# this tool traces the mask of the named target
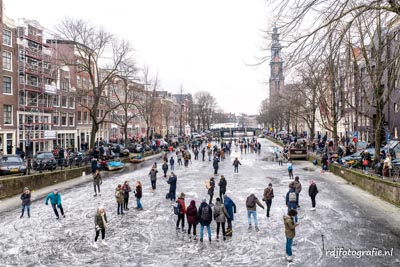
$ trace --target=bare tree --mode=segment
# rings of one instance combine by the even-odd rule
[[[85,90],[77,91],[78,97],[87,96],[93,96],[93,103],[87,104],[80,102],[79,103],[83,108],[87,109],[92,120],[92,129],[90,141],[90,145],[94,147],[96,135],[99,129],[100,125],[106,121],[111,110],[118,108],[119,104],[110,102],[106,91],[107,85],[111,83],[119,74],[120,66],[131,60],[133,51],[129,42],[118,39],[110,33],[109,33],[101,27],[92,25],[88,22],[81,19],[74,19],[66,18],[56,27],[61,37],[74,42],[74,50],[77,55],[77,60],[65,62],[68,65],[77,67],[78,70],[87,74],[89,78],[89,82],[90,86]],[[103,108],[103,113],[99,114],[99,108]]]
[[[217,106],[216,100],[215,99],[209,92],[202,91],[198,92],[194,95],[194,96],[196,111],[198,119],[198,130],[200,130],[200,125],[201,125],[203,129],[210,129],[212,118],[213,113]]]

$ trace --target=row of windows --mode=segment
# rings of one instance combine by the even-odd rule
[[[54,125],[60,125],[61,123],[61,126],[74,126],[74,113],[68,113],[65,112],[61,113],[54,113],[53,116],[53,121],[52,121]]]

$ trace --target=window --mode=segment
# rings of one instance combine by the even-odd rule
[[[11,31],[4,29],[3,30],[3,44],[8,46],[12,46],[12,35]]]
[[[80,76],[77,76],[77,86],[78,88],[82,88],[82,81]]]
[[[3,51],[3,62],[2,60],[3,64],[3,69],[7,70],[12,71],[12,53],[7,51]]]
[[[60,99],[58,95],[56,95],[55,97],[54,95],[53,102],[53,106],[58,107],[59,105],[59,99]]]
[[[79,110],[77,113],[77,120],[78,124],[81,124],[82,122],[81,118],[82,114],[81,110],[80,112]]]
[[[74,97],[69,97],[69,101],[68,105],[69,103],[69,108],[73,109],[74,107]]]
[[[12,78],[7,76],[3,76],[3,93],[6,94],[12,94]]]
[[[61,125],[63,126],[67,126],[67,113],[62,113],[61,118]]]
[[[74,126],[74,115],[75,114],[71,113],[69,115],[69,123],[68,121],[69,126]]]
[[[53,124],[55,125],[59,125],[59,113],[54,113],[53,116]]]
[[[38,82],[38,77],[34,76],[28,76],[28,84],[35,87],[38,87],[39,83]]]
[[[66,108],[67,106],[67,96],[62,96],[61,99],[61,106]]]
[[[396,103],[394,103],[394,111],[396,114],[399,110],[399,105]]]
[[[87,124],[88,122],[88,113],[86,112],[84,112],[84,123]]]
[[[69,87],[69,80],[67,78],[63,78],[65,79],[62,79],[61,84],[61,90],[67,90]]]
[[[7,125],[11,125],[12,123],[12,105],[5,105],[3,106],[4,110],[4,124]]]

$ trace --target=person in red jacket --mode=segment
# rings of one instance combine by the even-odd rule
[[[198,222],[198,218],[197,209],[196,205],[195,200],[191,200],[190,204],[187,208],[186,213],[188,224],[188,232],[189,238],[190,240],[192,238],[191,233],[192,226],[193,228],[193,239],[196,240],[197,240],[196,229]]]
[[[184,223],[185,219],[186,209],[184,198],[185,198],[185,194],[183,193],[181,193],[177,201],[180,205],[178,217],[176,225],[176,229],[177,233],[180,229],[179,226],[180,221],[181,223],[181,228],[182,232],[185,232],[184,228],[185,222]]]

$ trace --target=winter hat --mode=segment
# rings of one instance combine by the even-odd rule
[[[272,186],[272,183],[269,183],[269,186]]]
[[[24,190],[29,190],[29,188],[28,187],[24,187]]]
[[[185,195],[182,191],[180,194],[180,198],[185,198]]]
[[[297,175],[295,178],[295,181],[299,181],[299,177]]]
[[[58,189],[54,189],[53,192],[58,192]]]
[[[196,203],[195,200],[191,200],[190,204],[191,206],[195,206]]]
[[[202,199],[202,203],[206,203],[207,201],[205,197]]]
[[[227,198],[228,197],[228,193],[227,192],[224,194],[224,198]]]
[[[216,199],[217,202],[220,202],[221,200],[218,196]]]

